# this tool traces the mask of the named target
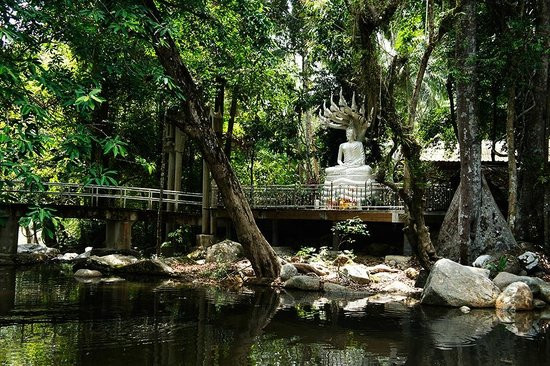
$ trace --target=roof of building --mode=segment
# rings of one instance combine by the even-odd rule
[[[443,141],[439,140],[432,143],[423,149],[421,155],[421,160],[439,162],[459,162],[460,159],[458,143],[454,144],[454,148],[451,144],[451,148],[446,147]],[[491,156],[492,145],[492,141],[488,140],[483,140],[481,144],[481,162],[492,162],[493,160]],[[507,162],[507,156],[500,156],[503,155],[507,155],[507,148],[504,141],[498,141],[495,145],[495,150],[496,152],[494,161],[499,162]]]

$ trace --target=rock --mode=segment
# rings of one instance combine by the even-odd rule
[[[85,259],[91,257],[91,252],[92,254],[93,247],[86,247],[84,252],[79,255],[78,255],[76,259]]]
[[[93,255],[100,257],[115,254],[123,256],[129,256],[138,258],[142,255],[136,250],[132,249],[126,249],[104,248],[99,248],[87,247],[86,249],[90,248],[90,254]]]
[[[420,273],[419,271],[411,267],[408,267],[404,272],[407,277],[413,280],[416,280],[418,277]]]
[[[400,271],[399,270],[392,268],[384,264],[378,264],[378,265],[366,267],[366,270],[371,274],[373,274],[383,272],[397,273]]]
[[[468,247],[468,263],[474,262],[480,255],[490,253],[506,253],[518,250],[519,246],[510,230],[506,220],[498,208],[485,179],[483,177],[482,190],[482,204],[479,218],[479,222],[475,244]],[[436,244],[437,255],[457,261],[460,257],[459,248],[459,229],[457,224],[460,195],[460,186],[456,191],[450,206],[445,216]]]
[[[55,259],[58,261],[65,262],[69,262],[77,258],[79,254],[75,253],[66,253],[62,255],[58,255]]]
[[[534,270],[537,266],[539,262],[539,257],[537,254],[530,251],[526,251],[521,255],[518,258],[524,269],[529,273]]]
[[[541,282],[545,282],[538,278],[526,276],[520,276],[516,275],[506,272],[500,272],[493,280],[496,286],[503,290],[509,285],[515,282],[522,282],[527,284],[534,293],[538,292]]]
[[[138,261],[135,257],[125,256],[114,254],[106,256],[103,257],[91,256],[88,258],[78,258],[74,260],[73,270],[83,269],[81,268],[88,269],[97,270],[103,273],[111,273],[115,272],[120,268]]]
[[[534,308],[541,309],[545,308],[547,304],[546,303],[545,301],[539,299],[535,299],[534,298],[533,303]]]
[[[244,257],[244,253],[242,245],[236,242],[229,240],[225,240],[213,245],[207,249],[206,259],[206,263],[231,263],[236,261]]]
[[[82,269],[78,269],[74,274],[75,277],[87,278],[91,278],[102,277],[102,273],[96,270]]]
[[[112,254],[100,257],[94,256],[89,257],[93,258],[99,262],[113,268],[126,266],[130,264],[134,263],[138,261],[135,257],[131,256],[127,256],[118,254]]]
[[[293,264],[287,263],[287,264],[282,265],[280,273],[280,277],[282,281],[286,281],[295,276],[298,274],[298,270],[296,268]]]
[[[544,281],[540,279],[539,280],[537,285],[538,287],[539,293],[539,297],[546,302],[550,304],[550,283]]]
[[[384,261],[386,264],[395,266],[399,268],[406,268],[411,258],[411,257],[407,256],[395,255],[386,255]]]
[[[204,259],[206,255],[206,251],[203,249],[199,247],[199,248],[195,250],[188,254],[187,253],[187,257],[195,261],[200,259]]]
[[[493,259],[494,258],[490,255],[482,255],[478,257],[475,260],[472,265],[473,267],[482,268],[486,268],[486,265],[490,263]]]
[[[433,267],[423,291],[421,301],[424,304],[450,306],[458,307],[465,306],[478,308],[489,307],[493,307],[500,292],[499,288],[488,278],[489,271],[473,267],[464,266],[445,258],[437,261]]]
[[[522,282],[527,284],[531,290],[534,295],[539,297],[546,302],[550,304],[550,283],[546,282],[540,278],[527,276],[520,276],[505,272],[501,272],[492,280],[498,287],[502,289],[506,287],[510,284],[514,282]]]
[[[398,281],[397,281],[388,285],[383,288],[382,289],[383,292],[399,294],[408,296],[411,295],[418,293],[418,290],[417,290],[402,282]]]
[[[22,244],[18,245],[17,249],[17,253],[46,253],[48,247],[42,244],[30,243],[26,243],[28,244]]]
[[[494,306],[498,309],[506,310],[510,311],[525,310],[533,310],[533,295],[528,285],[522,282],[514,282],[506,287],[498,297]]]
[[[465,314],[466,314],[470,313],[471,309],[470,308],[466,306],[462,306],[461,308],[460,306],[460,311]]]
[[[294,276],[285,282],[284,285],[285,288],[296,289],[307,291],[321,291],[322,290],[320,279],[308,276]]]
[[[370,275],[367,269],[367,267],[361,264],[353,264],[351,265],[347,265],[343,267],[342,272],[351,278],[350,279],[359,284],[366,284],[370,283]]]
[[[37,252],[33,253],[20,253],[14,256],[14,263],[21,265],[31,265],[43,263],[49,261],[51,258],[52,260],[51,256],[45,253]]]
[[[117,273],[130,274],[134,274],[154,276],[173,276],[173,270],[167,265],[161,261],[157,259],[143,259],[145,260],[136,261],[119,268],[118,267]]]
[[[17,252],[19,255],[23,255],[20,262],[26,262],[26,264],[31,264],[34,262],[39,263],[57,256],[60,253],[58,249],[48,247],[42,244],[32,244],[22,244],[17,246]],[[43,255],[48,257],[43,261]]]

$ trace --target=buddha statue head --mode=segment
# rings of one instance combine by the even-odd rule
[[[351,126],[348,126],[350,127],[346,128],[346,137],[348,142],[351,142],[356,141],[356,133],[355,129]]]

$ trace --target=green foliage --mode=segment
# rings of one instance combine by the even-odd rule
[[[231,270],[231,266],[228,264],[218,264],[214,269],[209,271],[205,273],[206,277],[219,281],[224,279],[230,274]]]
[[[486,269],[489,269],[491,273],[496,274],[500,273],[500,272],[504,271],[508,263],[508,259],[506,255],[505,255],[498,257],[498,260],[489,262],[486,266]]]
[[[169,248],[176,254],[183,254],[188,253],[192,246],[192,234],[190,226],[182,226],[167,234],[168,241],[167,241],[162,244],[162,248]]]
[[[20,218],[19,223],[22,227],[31,227],[35,230],[42,230],[43,234],[44,234],[51,239],[53,239],[55,234],[55,230],[59,224],[59,219],[55,215],[55,209],[44,207],[37,206],[33,206],[26,212],[24,216]]]
[[[331,229],[331,231],[339,237],[339,245],[347,244],[351,244],[355,243],[357,239],[369,237],[369,233],[367,229],[367,225],[358,217],[335,223]]]
[[[114,186],[118,184],[115,178],[116,172],[113,170],[109,170],[105,169],[101,166],[97,165],[92,165],[89,170],[88,176],[85,182],[85,185],[91,184],[96,185],[101,185],[108,186],[112,185]]]

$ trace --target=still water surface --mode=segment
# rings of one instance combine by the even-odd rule
[[[525,313],[512,318],[487,310],[462,314],[458,310],[421,307],[410,308],[398,303],[375,304],[360,300],[319,299],[320,295],[300,293],[279,293],[269,290],[248,291],[237,293],[205,288],[195,289],[167,282],[136,282],[128,281],[89,283],[79,282],[58,268],[19,270],[0,268],[0,365],[303,365],[550,365],[550,338],[546,314]]]

